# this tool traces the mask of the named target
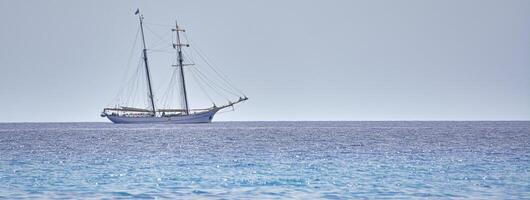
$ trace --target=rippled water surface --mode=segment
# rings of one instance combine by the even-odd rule
[[[188,125],[117,125],[106,123],[32,123],[0,124],[0,198],[184,198],[327,198],[331,199],[354,198],[488,198],[515,199],[530,198],[530,122],[217,122],[210,124]]]

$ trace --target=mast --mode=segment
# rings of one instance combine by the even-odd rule
[[[155,116],[156,114],[155,106],[154,101],[154,97],[152,89],[150,74],[148,64],[147,52],[145,39],[144,35],[143,24],[143,16],[141,13],[139,16],[139,19],[141,31],[143,46],[143,58],[145,66],[147,83],[148,85],[148,93],[151,106],[152,115]],[[139,10],[137,10],[135,14],[135,15],[139,14]]]
[[[187,93],[185,83],[185,79],[183,67],[184,65],[183,63],[182,46],[190,46],[187,44],[181,44],[180,40],[180,36],[179,32],[183,32],[186,30],[180,29],[179,29],[177,21],[175,21],[175,25],[176,25],[175,29],[171,30],[176,32],[176,40],[177,44],[173,44],[173,47],[177,49],[178,65],[178,66],[180,70],[180,78],[182,83],[182,87],[181,90],[183,93],[182,98],[183,96],[184,106],[184,110],[186,115],[190,114],[189,113],[189,108],[188,104]]]

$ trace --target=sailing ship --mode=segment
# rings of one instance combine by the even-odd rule
[[[171,42],[172,50],[176,51],[176,63],[171,67],[176,67],[176,71],[171,78],[176,78],[180,84],[178,88],[180,95],[180,107],[158,108],[153,91],[152,81],[148,59],[148,50],[146,44],[146,39],[144,33],[144,18],[138,9],[135,13],[138,17],[139,21],[142,45],[141,58],[139,67],[143,68],[146,82],[147,82],[147,100],[148,104],[146,108],[123,105],[116,105],[104,108],[100,117],[105,117],[114,123],[122,124],[157,123],[169,123],[173,124],[192,123],[207,123],[211,122],[215,114],[219,111],[226,108],[232,107],[236,104],[246,101],[248,98],[243,92],[235,101],[229,101],[225,105],[217,106],[212,100],[213,106],[207,108],[191,109],[189,102],[185,78],[186,77],[185,68],[195,64],[185,63],[185,57],[183,53],[183,49],[190,46],[189,41],[185,45],[181,40],[185,30],[180,27],[175,21],[175,27],[170,29],[174,34],[174,42]],[[228,86],[233,86],[224,77],[220,77],[230,85]]]

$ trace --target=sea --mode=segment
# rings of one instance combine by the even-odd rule
[[[0,199],[530,199],[530,121],[488,121],[484,122],[450,121],[434,122],[406,121],[330,122],[216,122],[208,124],[180,125],[122,125],[107,123],[0,123]]]

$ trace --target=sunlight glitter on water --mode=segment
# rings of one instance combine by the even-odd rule
[[[385,198],[513,198],[518,199],[530,197],[530,122],[219,122],[210,124],[190,125],[117,125],[105,123],[76,123],[0,124],[0,198],[185,198],[196,197],[219,198]]]

